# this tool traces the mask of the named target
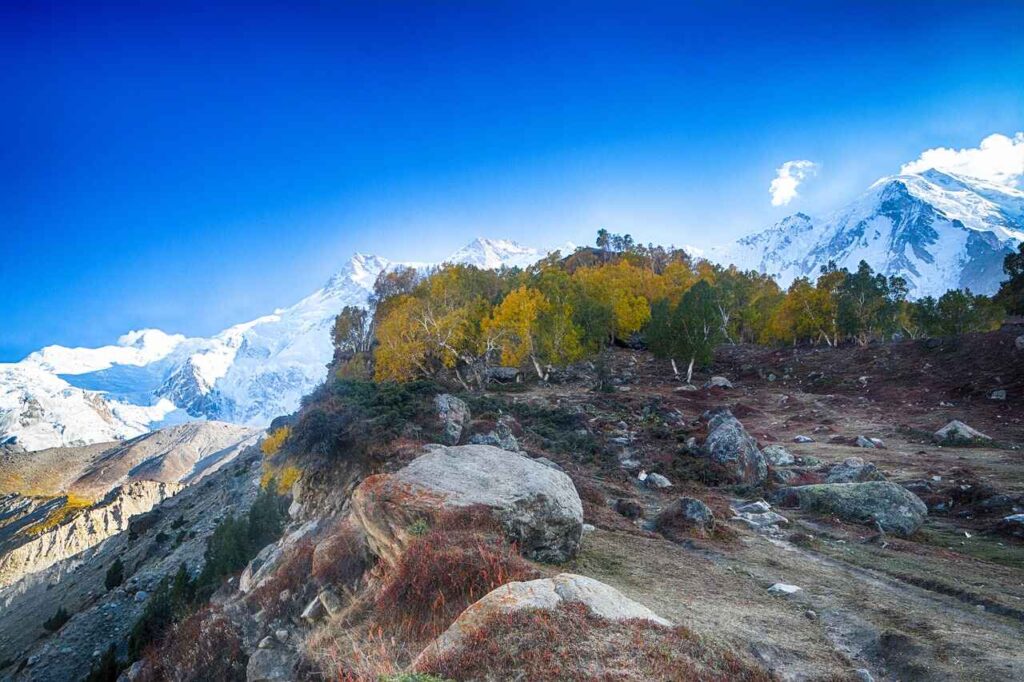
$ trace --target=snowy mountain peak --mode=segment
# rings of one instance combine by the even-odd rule
[[[819,219],[800,213],[791,215],[762,232],[747,236],[728,246],[711,249],[706,253],[712,260],[774,275],[784,287],[798,277],[815,277],[822,266],[832,261],[853,271],[862,259],[884,275],[900,275],[907,280],[911,296],[938,296],[949,289],[968,288],[980,293],[994,293],[1002,278],[1002,258],[1024,239],[1024,191],[932,169],[920,173],[886,176],[876,181],[859,197],[838,211]]]
[[[34,353],[20,363],[0,364],[0,442],[13,440],[31,450],[54,446],[75,445],[134,437],[152,429],[192,419],[215,419],[262,427],[276,416],[295,411],[301,398],[323,380],[333,352],[330,333],[336,315],[346,306],[365,306],[379,273],[402,265],[419,269],[430,266],[425,263],[399,263],[374,255],[357,253],[320,289],[288,308],[230,327],[210,338],[190,338],[153,329],[132,331],[119,338],[117,344],[98,348],[48,347]],[[547,254],[509,241],[479,238],[453,254],[444,262],[461,263],[487,268],[530,265]]]
[[[513,267],[525,267],[531,265],[541,259],[545,253],[533,248],[525,247],[511,240],[498,240],[479,237],[471,242],[448,257],[444,262],[459,264],[470,265],[485,269],[497,269],[504,266]]]

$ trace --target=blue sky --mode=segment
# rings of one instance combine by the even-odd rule
[[[99,345],[142,326],[201,336],[294,302],[317,287],[356,250],[418,261],[442,257],[476,236],[507,237],[538,246],[590,241],[598,227],[631,233],[642,241],[709,246],[754,231],[794,211],[826,211],[932,146],[972,147],[989,134],[1024,130],[1024,4],[1018,2],[794,3],[578,3],[420,2],[405,3],[247,3],[222,8],[189,3],[5,3],[0,12],[0,81],[5,103],[0,108],[0,228],[4,246],[0,277],[0,360],[14,360],[45,344]],[[768,186],[782,162],[811,159],[819,169],[788,205],[772,206]]]

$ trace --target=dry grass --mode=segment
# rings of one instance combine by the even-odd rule
[[[138,682],[197,682],[205,680],[216,680],[225,682],[244,681],[246,677],[246,657],[242,645],[241,634],[231,620],[215,607],[206,606],[174,626],[160,643],[147,649],[143,656],[145,664]]]
[[[303,540],[291,547],[270,579],[255,589],[247,598],[250,603],[254,604],[272,619],[288,615],[300,602],[296,602],[296,597],[303,596],[310,585],[308,579],[312,569],[313,545],[310,540]],[[287,590],[289,598],[281,600],[281,595]]]
[[[518,679],[554,681],[587,680],[606,682],[648,681],[725,682],[768,682],[774,678],[760,667],[720,646],[709,643],[685,627],[663,627],[644,620],[613,622],[595,616],[583,604],[569,603],[552,610],[524,610],[493,615],[457,649],[435,657],[428,657],[417,666],[420,671],[467,681],[492,681]]]
[[[92,506],[94,500],[69,492],[64,503],[53,511],[44,519],[26,528],[23,532],[29,535],[38,535],[57,527],[66,520],[70,518],[77,512]]]

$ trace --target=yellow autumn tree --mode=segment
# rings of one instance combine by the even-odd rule
[[[516,367],[522,366],[528,359],[532,359],[536,364],[538,323],[541,314],[550,305],[539,291],[522,285],[508,294],[493,310],[490,316],[483,321],[481,327],[484,338],[488,340],[488,344],[500,352],[500,361],[503,366]]]
[[[377,346],[374,352],[375,363],[374,376],[377,381],[407,381],[419,374],[427,374],[427,335],[422,323],[422,302],[411,295],[404,295],[389,301],[389,311],[379,322],[377,330]]]
[[[640,330],[650,318],[650,300],[656,300],[662,288],[659,276],[625,261],[621,261],[613,264],[582,268],[574,274],[588,295],[609,306],[612,312],[612,327],[610,335],[623,339]]]

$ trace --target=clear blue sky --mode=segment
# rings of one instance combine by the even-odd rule
[[[760,228],[796,210],[819,211],[835,205],[931,146],[973,147],[986,135],[1024,130],[1024,3],[826,2],[513,3],[417,1],[408,3],[237,3],[83,3],[9,2],[0,9],[0,136],[0,237],[0,360],[13,360],[44,344],[99,345],[141,326],[200,336],[292,303],[318,287],[355,249],[408,260],[440,258],[478,234],[540,245],[589,241],[599,227],[631,233],[643,241],[708,246]],[[786,207],[771,207],[767,187],[781,162],[814,159],[821,171]]]

